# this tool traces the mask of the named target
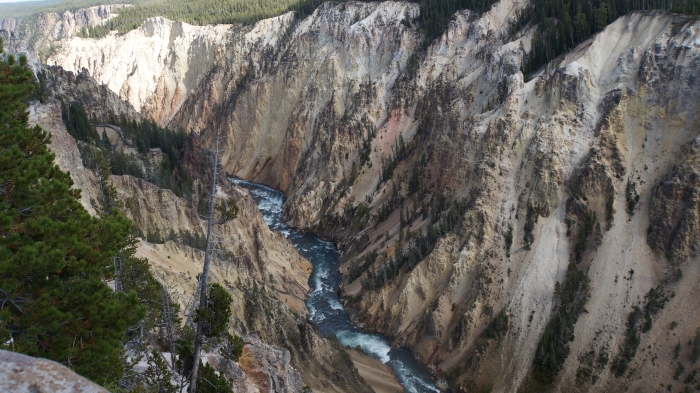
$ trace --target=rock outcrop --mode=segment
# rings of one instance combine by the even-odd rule
[[[247,273],[260,282],[266,283],[276,290],[281,299],[301,315],[306,316],[308,312],[304,304],[309,289],[308,280],[312,267],[309,261],[300,256],[289,240],[280,233],[274,233],[267,227],[250,194],[234,187],[229,195],[235,198],[240,210],[237,219],[217,227],[218,244],[220,263],[231,264],[244,267]],[[171,191],[162,189],[146,181],[129,176],[112,176],[111,179],[118,192],[118,198],[130,201],[125,213],[142,233],[157,232],[164,238],[170,238],[169,234],[179,235],[183,232],[203,235],[206,231],[206,221],[202,220],[197,211]],[[202,268],[193,264],[186,271],[188,276],[195,277]]]
[[[46,104],[35,102],[29,106],[29,124],[39,126],[51,134],[51,144],[48,148],[56,155],[54,162],[63,170],[70,172],[74,188],[81,189],[81,203],[86,210],[92,214],[97,214],[91,200],[96,200],[98,192],[94,173],[84,167],[75,139],[67,132],[61,116],[60,102],[50,98]]]
[[[27,53],[33,67],[40,68],[41,64],[40,59],[45,59],[57,50],[57,41],[73,37],[90,27],[103,24],[107,20],[117,16],[120,8],[131,6],[130,4],[111,4],[66,11],[62,13],[51,12],[38,14],[33,17],[28,17],[21,20],[13,18],[0,18],[0,30],[11,32],[17,41],[13,44],[5,47],[5,51]]]
[[[21,354],[0,349],[0,391],[18,393],[107,393],[107,390],[79,375],[59,363],[46,359],[36,358]]]
[[[61,48],[47,61],[48,65],[60,66],[64,69],[79,72],[86,70],[98,84],[103,84],[133,106],[139,112],[163,124],[174,115],[184,100],[199,83],[205,78],[216,61],[224,55],[224,40],[230,27],[226,25],[199,27],[180,22],[175,22],[158,17],[149,19],[139,28],[124,35],[112,34],[100,40],[76,38],[63,42]],[[102,61],[94,61],[99,53]]]
[[[672,321],[683,344],[691,340],[700,321],[696,252],[698,235],[695,139],[699,130],[700,23],[690,17],[652,12],[628,14],[527,80],[518,69],[534,33],[530,30],[512,38],[508,33],[509,22],[525,3],[503,0],[483,15],[461,10],[442,37],[424,46],[414,22],[419,7],[403,2],[325,4],[297,24],[290,13],[249,26],[192,28],[155,18],[131,33],[97,41],[74,38],[63,42],[64,50],[48,60],[74,73],[82,68],[139,111],[162,124],[194,130],[207,142],[218,129],[228,136],[223,162],[228,173],[281,188],[289,197],[284,213],[292,224],[333,236],[343,252],[344,300],[357,323],[411,349],[457,390],[486,387],[498,392],[518,390],[527,381],[541,336],[561,300],[558,288],[565,279],[571,256],[590,279],[590,297],[577,321],[567,357],[552,389],[562,391],[643,391],[646,387],[674,384],[676,361],[668,330]],[[676,294],[657,315],[630,362],[633,366],[621,379],[606,366],[590,368],[586,356],[592,352],[611,360],[623,350],[629,313],[645,302],[646,294],[662,283]],[[157,56],[139,57],[131,48],[143,41],[178,61],[169,64]],[[485,331],[501,310],[509,317],[506,331],[494,335]],[[583,221],[592,219],[596,241],[580,247]],[[266,318],[241,323],[282,337]],[[169,244],[153,246],[162,257]],[[174,30],[177,46],[165,39]],[[290,341],[306,339],[295,333]]]
[[[300,392],[305,385],[331,392],[371,392],[370,388],[359,375],[348,355],[338,343],[322,338],[306,319],[308,313],[304,301],[309,290],[308,281],[311,270],[311,263],[299,255],[289,240],[279,233],[273,233],[265,223],[248,191],[225,185],[218,192],[235,197],[240,210],[237,219],[217,227],[219,253],[213,262],[210,281],[222,284],[234,298],[231,324],[234,333],[244,336],[255,332],[258,336],[246,338],[245,362],[235,363],[210,355],[213,367],[231,377],[240,377],[240,372],[247,376],[235,382],[243,391],[289,391]],[[142,232],[157,231],[165,235],[186,231],[204,236],[206,226],[195,210],[172,192],[131,176],[111,176],[110,180],[117,190],[117,198],[125,202],[124,214],[133,220],[136,228]],[[148,259],[155,275],[180,304],[180,310],[184,310],[191,302],[197,282],[196,277],[203,269],[204,251],[171,241],[156,245],[141,239],[136,250],[136,256]],[[52,134],[51,150],[56,154],[55,163],[64,170],[70,171],[75,187],[81,189],[81,203],[95,215],[100,192],[95,174],[83,166],[75,139],[69,135],[61,118],[60,102],[50,98],[46,103],[33,102],[30,106],[30,121]]]
[[[673,168],[673,172],[661,180],[652,191],[648,233],[649,244],[663,255],[676,262],[682,262],[697,256],[700,246],[700,141],[696,139],[689,143],[685,157]]]

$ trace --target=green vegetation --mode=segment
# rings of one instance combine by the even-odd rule
[[[693,363],[697,362],[700,358],[700,329],[699,327],[696,331],[695,337],[693,342],[690,360]]]
[[[513,232],[512,227],[509,226],[504,238],[505,244],[506,256],[510,258],[510,250],[512,245],[513,239]]]
[[[242,355],[244,344],[243,339],[237,335],[233,336],[228,333],[225,333],[226,340],[220,349],[220,354],[226,358],[233,361],[237,362]]]
[[[572,227],[579,229],[574,239],[574,248],[570,256],[566,275],[563,285],[557,282],[555,286],[555,294],[556,304],[537,348],[533,370],[529,383],[532,388],[541,388],[554,382],[557,376],[570,352],[569,344],[574,338],[574,327],[579,317],[585,310],[585,305],[590,295],[590,280],[586,270],[578,265],[583,262],[583,254],[592,246],[597,248],[603,239],[595,212],[584,206],[585,210],[581,209],[581,202],[572,197],[568,203],[567,236],[573,236]],[[592,376],[588,374],[593,371],[593,366],[582,369],[577,377],[580,382]]]
[[[625,191],[626,199],[626,209],[629,216],[633,216],[635,208],[638,203],[640,199],[640,195],[636,192],[636,183],[631,181],[628,179],[626,187],[626,193]]]
[[[443,212],[440,218],[430,225],[425,232],[420,232],[408,240],[408,244],[404,247],[400,240],[397,244],[395,255],[380,266],[378,271],[368,271],[366,279],[362,283],[363,287],[367,289],[375,289],[380,287],[389,280],[397,276],[402,269],[411,270],[424,258],[433,250],[439,239],[456,229],[463,223],[465,213],[472,205],[468,199],[454,202],[447,211]],[[440,210],[435,210],[435,216],[440,215]],[[436,209],[442,208],[438,202]]]
[[[97,165],[95,158],[100,154],[106,158],[109,164],[111,175],[129,175],[146,180],[162,188],[170,189],[178,196],[192,202],[200,192],[194,188],[194,182],[189,170],[184,166],[184,157],[191,137],[181,130],[172,130],[160,127],[152,121],[136,121],[121,117],[112,116],[108,119],[90,119],[80,102],[72,102],[68,104],[62,103],[62,118],[69,132],[79,143],[84,165],[90,169],[96,169]],[[133,147],[142,155],[143,166],[133,155],[114,150],[105,134],[99,136],[94,125],[106,121],[120,129],[126,145]],[[160,163],[150,163],[150,149],[159,149],[162,153]]]
[[[635,306],[630,314],[628,318],[626,337],[618,355],[612,364],[611,369],[618,377],[622,376],[627,369],[630,362],[635,355],[638,347],[641,341],[640,331],[642,330],[640,323],[643,316],[643,313],[639,307]]]
[[[673,378],[676,380],[679,380],[680,376],[684,373],[685,369],[685,368],[682,363],[678,363],[675,371],[674,372]]]
[[[530,250],[531,245],[534,241],[534,237],[533,233],[534,229],[534,224],[536,224],[540,215],[540,208],[538,203],[534,206],[528,203],[524,228],[524,246],[526,250]]]
[[[88,141],[88,140],[96,142],[100,141],[100,137],[92,126],[84,109],[81,103],[77,102],[66,104],[61,102],[62,119],[69,133],[77,140]]]
[[[69,174],[60,170],[53,162],[54,156],[47,148],[51,136],[38,127],[28,128],[27,99],[31,93],[33,76],[22,56],[18,62],[10,55],[0,62],[0,297],[0,342],[8,343],[11,350],[54,360],[70,366],[77,372],[103,385],[116,383],[122,376],[124,368],[120,355],[127,330],[139,324],[147,311],[135,292],[115,292],[105,282],[116,278],[115,259],[128,260],[132,258],[134,241],[131,237],[131,223],[115,209],[105,209],[101,217],[91,217],[78,202],[79,192],[71,189],[72,183]]]
[[[645,297],[647,303],[642,310],[637,306],[634,307],[628,318],[626,337],[618,355],[611,365],[611,370],[619,377],[624,375],[631,361],[636,354],[637,349],[641,341],[641,334],[649,331],[652,326],[652,317],[656,315],[664,306],[669,299],[662,283],[660,285],[650,290]]]
[[[118,212],[126,204],[116,199],[116,190],[107,177],[112,170],[103,152],[109,153],[105,140],[94,132],[81,106],[75,102],[63,107],[64,117],[71,132],[90,144],[95,154],[91,158],[103,196],[97,207],[100,217],[91,217],[78,202],[80,192],[72,189],[71,177],[53,164],[54,155],[48,151],[49,135],[38,127],[28,128],[26,106],[34,83],[24,57],[17,62],[11,55],[0,62],[0,218],[0,339],[8,349],[58,361],[102,385],[147,392],[175,392],[179,390],[172,379],[186,374],[191,369],[194,335],[191,328],[180,328],[179,310],[169,291],[152,276],[147,260],[135,258],[131,223]],[[207,299],[207,307],[196,315],[203,319],[208,340],[222,337],[221,354],[235,361],[242,355],[243,339],[227,334],[231,297],[220,285],[212,284]],[[177,140],[163,140],[173,136],[139,123],[130,135],[148,149],[149,137],[166,144],[166,154],[177,154]],[[201,392],[231,392],[230,381],[203,365]],[[224,201],[218,209],[224,219],[237,211],[234,201]],[[145,354],[148,366],[143,375],[127,371],[139,360]],[[180,354],[175,370],[169,367],[163,352]],[[127,362],[123,355],[126,343],[138,356]],[[200,236],[180,233],[190,243],[201,243]],[[148,237],[163,239],[157,231]],[[167,143],[173,143],[176,147],[167,152]],[[172,230],[165,238],[176,238]],[[112,280],[114,290],[106,284]]]
[[[128,334],[132,336],[137,334],[137,330],[141,330],[150,331],[157,328],[165,323],[167,319],[171,319],[171,322],[176,325],[180,325],[180,320],[178,316],[179,308],[178,304],[172,300],[170,295],[158,281],[151,275],[148,260],[139,258],[130,258],[122,260],[121,270],[118,279],[118,290],[127,293],[133,291],[136,293],[142,304],[146,309],[146,316],[140,323],[138,327],[129,331]],[[172,315],[165,315],[169,312]]]
[[[351,267],[348,276],[348,281],[351,282],[355,281],[358,278],[373,265],[377,258],[378,254],[376,250],[367,253],[360,263],[355,266]]]
[[[202,317],[202,323],[204,335],[208,337],[217,337],[227,332],[229,319],[231,315],[231,309],[232,297],[219,283],[214,283],[209,286],[207,294],[207,308],[203,310],[196,310],[195,323]]]
[[[367,138],[363,138],[362,145],[359,152],[359,159],[360,157],[359,167],[362,168],[364,164],[368,162],[370,158],[372,141],[376,136],[376,131],[373,126],[372,128],[368,133]],[[371,162],[369,162],[370,169],[372,166]]]
[[[171,1],[146,0],[136,2],[136,6],[129,9],[119,11],[119,16],[109,21],[103,26],[91,27],[86,35],[93,37],[102,37],[112,30],[117,30],[123,34],[138,27],[147,17],[160,16],[197,25],[214,24],[253,23],[259,20],[276,16],[288,11],[295,11],[300,19],[308,16],[328,0],[264,0],[252,2],[245,0],[201,0]],[[467,9],[479,12],[488,11],[496,0],[419,0],[420,14],[417,20],[428,43],[442,35],[447,28],[456,11]],[[414,21],[405,21],[409,28]]]
[[[583,216],[579,221],[579,229],[575,247],[574,248],[573,258],[576,263],[580,263],[583,258],[583,254],[592,243],[596,248],[602,244],[602,233],[599,222],[598,222],[596,213],[592,209],[587,209]]]
[[[403,137],[400,133],[395,143],[392,147],[392,153],[389,158],[381,157],[382,164],[381,177],[377,187],[384,182],[390,180],[393,176],[394,171],[400,162],[408,156],[408,150],[404,141]]]
[[[181,231],[178,238],[173,240],[177,241],[184,245],[204,251],[206,248],[206,236],[205,236],[199,232],[192,232],[188,230],[184,230],[186,231]]]
[[[304,2],[296,0],[261,0],[257,1],[239,0],[201,0],[169,1],[148,0],[137,2],[136,6],[118,10],[118,17],[109,20],[104,25],[90,27],[86,34],[90,37],[102,37],[106,35],[112,30],[116,30],[123,34],[139,27],[147,17],[159,16],[196,25],[221,24],[232,24],[236,23],[247,24],[253,23],[259,20],[280,15],[289,10],[302,7]]]
[[[173,376],[173,372],[169,368],[162,356],[157,350],[153,350],[149,353],[147,361],[148,367],[143,376],[143,381],[147,387],[144,391],[156,393],[177,393],[178,391],[176,386],[171,381]]]
[[[430,42],[441,35],[447,28],[456,11],[467,9],[480,13],[488,11],[496,1],[494,0],[423,0],[419,2],[420,4],[420,15],[418,19],[422,30],[428,42]]]
[[[530,26],[538,25],[538,29],[534,36],[530,50],[523,58],[523,73],[527,76],[558,56],[565,53],[595,33],[600,31],[619,17],[635,10],[646,10],[661,9],[673,12],[697,16],[700,6],[700,0],[689,0],[681,2],[670,2],[659,0],[644,1],[636,0],[596,0],[592,1],[574,0],[565,1],[551,0],[533,0],[523,10],[519,12],[515,22],[511,26],[511,30],[514,34]]]
[[[231,314],[232,296],[219,284],[213,283],[208,286],[206,303],[208,307],[202,311],[195,309],[195,323],[201,317],[203,324],[203,332],[208,342],[221,344],[219,351],[221,355],[236,362],[242,354],[243,342],[239,336],[233,336],[228,333],[228,325]],[[182,381],[189,381],[192,372],[195,349],[195,331],[189,325],[180,330],[179,337],[172,343],[178,356],[176,366]],[[225,376],[217,373],[210,365],[203,365],[200,360],[197,379],[197,392],[205,393],[214,392],[232,392],[231,384]]]
[[[210,364],[204,364],[200,361],[198,381],[196,388],[197,393],[232,393],[233,389],[230,381],[224,376],[216,372]]]
[[[534,368],[532,376],[537,383],[544,385],[552,384],[557,376],[570,352],[569,344],[574,338],[574,327],[580,315],[585,309],[585,304],[590,294],[590,282],[587,272],[579,268],[571,256],[564,283],[555,285],[555,296],[557,303],[538,346],[535,357]]]
[[[485,334],[487,338],[492,339],[499,338],[507,332],[509,327],[509,318],[504,309],[503,308],[489,324],[486,329]]]
[[[3,17],[12,18],[24,17],[39,13],[48,12],[62,12],[73,9],[102,4],[119,3],[119,0],[40,0],[35,1],[4,3],[0,3],[0,13]]]

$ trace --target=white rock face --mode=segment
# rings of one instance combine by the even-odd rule
[[[441,217],[433,210],[443,194],[449,201],[470,200],[460,227],[438,241],[431,253],[375,289],[368,289],[365,274],[342,289],[355,320],[387,335],[396,343],[412,348],[422,360],[450,376],[455,387],[491,386],[495,392],[517,391],[529,374],[539,340],[556,305],[555,284],[563,282],[576,241],[567,225],[578,203],[595,212],[604,232],[598,250],[586,249],[581,263],[591,278],[591,296],[576,326],[571,352],[553,389],[561,391],[644,391],[646,387],[673,384],[675,334],[684,344],[693,339],[700,317],[697,257],[673,266],[658,249],[649,247],[651,196],[677,163],[694,160],[688,147],[700,134],[700,22],[680,16],[655,13],[633,13],[621,18],[526,83],[520,71],[521,46],[529,47],[532,30],[507,43],[507,22],[524,3],[502,0],[483,16],[461,11],[444,35],[420,53],[421,38],[411,21],[418,12],[416,4],[399,2],[326,4],[294,26],[288,14],[246,28],[182,27],[182,31],[201,31],[211,45],[176,34],[182,44],[170,46],[169,35],[149,28],[154,19],[130,34],[96,41],[72,39],[63,43],[64,51],[49,60],[70,70],[84,68],[132,105],[162,123],[194,130],[209,140],[218,129],[228,136],[224,160],[226,171],[278,187],[287,193],[286,216],[299,227],[334,231],[346,258],[345,272],[358,265],[368,250],[387,254],[367,268],[378,273],[395,253],[400,234],[424,232]],[[643,306],[648,291],[664,281],[676,294],[654,320],[624,378],[617,378],[607,365],[595,368],[595,376],[580,386],[575,376],[588,352],[616,357],[625,338],[628,317],[634,306]],[[510,326],[505,336],[485,349],[481,340],[487,324],[501,308],[509,314]],[[400,136],[408,146],[407,157],[398,163],[392,180],[380,183],[382,168]],[[394,211],[384,220],[354,227],[352,208],[366,202],[376,216],[383,205]],[[633,215],[627,213],[626,181],[634,182],[641,197]],[[136,53],[139,42],[163,49],[177,62]],[[419,170],[424,190],[416,195],[409,192],[408,179]],[[540,213],[532,222],[531,245],[526,227],[528,211],[536,206]],[[408,228],[401,227],[398,209],[410,215]],[[586,199],[571,196],[575,183],[586,192]],[[700,239],[683,239],[684,249],[692,250]],[[677,266],[684,272],[677,282],[669,278]],[[504,248],[509,232],[513,243],[508,254]],[[681,173],[666,182],[679,182],[688,177]],[[362,144],[376,130],[366,152]],[[680,327],[670,334],[671,321]],[[162,21],[173,32],[175,23]]]
[[[59,13],[47,13],[23,20],[18,20],[14,18],[0,18],[0,29],[13,33],[14,41],[5,43],[5,51],[14,54],[24,53],[28,55],[29,63],[34,69],[39,69],[42,63],[40,59],[52,54],[56,49],[57,41],[73,37],[88,27],[99,25],[112,18],[117,16],[120,8],[131,6],[130,4],[113,4],[109,5],[103,5]]]
[[[85,68],[95,80],[107,86],[125,100],[132,104],[134,108],[160,122],[164,122],[172,116],[184,99],[206,74],[215,61],[222,56],[225,33],[229,30],[229,26],[198,27],[179,22],[173,22],[160,17],[148,19],[141,27],[122,36],[112,34],[101,40],[74,38],[63,43],[60,52],[48,60],[47,64],[60,66],[67,70],[77,72]]]

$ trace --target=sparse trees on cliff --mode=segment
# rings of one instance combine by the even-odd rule
[[[215,250],[215,242],[213,233],[215,224],[221,224],[236,218],[239,210],[234,198],[230,198],[220,202],[216,202],[217,180],[220,165],[218,161],[220,140],[217,132],[216,144],[212,157],[212,169],[211,188],[209,198],[209,213],[207,221],[207,231],[205,257],[203,270],[200,276],[199,286],[194,293],[199,296],[199,304],[195,319],[197,324],[190,384],[190,393],[198,393],[197,388],[200,364],[200,356],[203,340],[205,334],[219,334],[225,331],[230,313],[231,296],[224,289],[216,284],[212,285],[212,292],[208,294],[208,279],[211,261]],[[218,215],[218,220],[215,216],[216,211]],[[225,385],[219,388],[224,389]]]

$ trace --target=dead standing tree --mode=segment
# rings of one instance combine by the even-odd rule
[[[206,247],[204,265],[200,278],[198,287],[196,291],[192,306],[197,303],[197,295],[199,299],[199,310],[204,310],[207,306],[207,297],[208,277],[212,258],[214,251],[213,230],[215,224],[221,224],[237,218],[238,208],[233,197],[223,201],[217,205],[216,202],[217,178],[220,173],[218,158],[220,152],[219,147],[221,138],[217,132],[214,152],[212,162],[212,181],[209,205],[209,214],[207,218],[207,228]],[[197,324],[193,363],[189,389],[190,393],[195,393],[196,389],[203,337],[203,322],[202,318],[197,318]],[[219,220],[215,223],[215,210],[218,214]],[[192,312],[191,310],[188,316],[188,322],[191,320]]]

